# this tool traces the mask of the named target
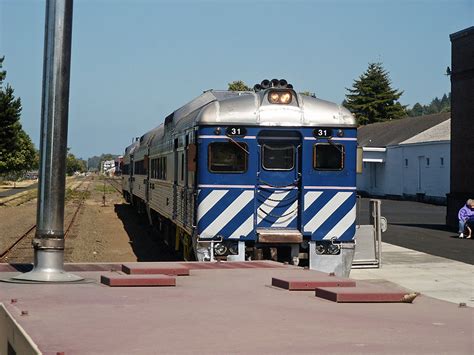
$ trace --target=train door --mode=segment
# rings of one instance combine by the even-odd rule
[[[300,158],[301,144],[301,137],[298,132],[290,131],[269,131],[261,131],[257,138],[258,142],[260,158],[257,172],[256,215],[257,232],[262,243],[264,234],[274,234],[283,231],[282,239],[277,242],[297,242],[301,241],[300,224],[300,213],[299,202],[300,198],[301,166]],[[274,240],[279,239],[271,236]]]
[[[178,188],[178,168],[179,164],[178,147],[179,146],[178,142],[178,138],[174,138],[173,161],[173,206],[172,219],[175,220],[177,216],[177,208]]]
[[[144,183],[145,183],[145,202],[147,205],[148,207],[149,199],[149,186],[150,176],[149,161],[149,157],[150,156],[146,155],[144,157],[144,172],[146,176]]]
[[[134,158],[133,154],[130,155],[129,168],[129,172],[128,183],[130,198],[130,202],[133,206],[134,203],[133,192],[134,182],[133,184],[134,176]]]

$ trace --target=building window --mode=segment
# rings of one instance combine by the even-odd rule
[[[404,159],[405,163],[405,167],[408,167],[408,159]]]
[[[443,166],[444,166],[444,157],[441,157],[440,160],[440,165]]]
[[[426,158],[426,166],[430,166],[430,158]]]

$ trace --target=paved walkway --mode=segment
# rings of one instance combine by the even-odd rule
[[[382,267],[378,269],[352,269],[350,277],[354,279],[365,280],[383,279],[397,284],[401,286],[428,296],[438,299],[456,303],[466,303],[469,307],[474,307],[474,266],[469,264],[448,259],[432,255],[386,243],[382,243]]]

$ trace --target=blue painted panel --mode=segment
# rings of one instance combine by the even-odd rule
[[[328,240],[335,238],[340,241],[349,241],[353,239],[355,232],[356,206],[356,195],[355,191],[349,190],[309,190],[305,192],[304,199],[303,226],[304,235],[310,236],[311,240]]]
[[[228,142],[229,140],[225,135],[225,127],[221,127],[221,134],[217,135],[214,127],[205,126],[198,129],[198,187],[199,191],[198,202],[199,207],[212,193],[213,197],[206,200],[213,202],[211,206],[201,206],[201,215],[198,207],[198,234],[219,234],[226,238],[243,238],[247,240],[255,240],[255,225],[262,227],[272,227],[289,210],[297,196],[297,190],[283,191],[288,195],[279,202],[270,203],[271,196],[281,190],[267,188],[262,192],[262,182],[257,179],[260,163],[260,153],[256,138],[261,130],[297,130],[302,133],[301,164],[301,191],[298,204],[302,215],[293,219],[289,214],[287,228],[301,228],[302,233],[313,240],[327,239],[336,236],[339,241],[348,241],[353,239],[355,232],[355,209],[356,199],[355,192],[356,178],[355,174],[356,158],[356,129],[344,129],[344,137],[333,137],[333,143],[343,144],[345,152],[345,160],[344,169],[340,171],[318,171],[313,168],[313,146],[317,143],[328,143],[327,138],[316,139],[313,135],[313,128],[267,127],[247,127],[246,137],[232,137],[236,141],[246,144],[250,153],[248,156],[247,171],[243,173],[218,174],[209,172],[207,165],[208,145],[213,142]],[[288,175],[277,173],[272,178],[273,183],[286,183]],[[259,208],[265,208],[268,212],[259,217],[257,212]],[[264,181],[268,176],[259,178]],[[273,208],[266,208],[267,203]],[[307,206],[305,200],[311,203]]]
[[[212,238],[219,235],[225,239],[233,239],[250,240],[255,239],[254,226],[254,220],[255,198],[253,189],[229,188],[206,188],[200,190],[198,194],[197,223],[197,233],[204,238]]]

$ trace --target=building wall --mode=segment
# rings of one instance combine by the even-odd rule
[[[445,202],[447,193],[449,192],[450,172],[450,145],[448,141],[443,143],[417,144],[405,145],[401,146],[402,154],[402,169],[403,195],[416,196],[422,199],[435,202]]]
[[[452,47],[451,80],[451,138],[452,142],[451,147],[451,181],[450,192],[448,196],[447,215],[447,224],[453,228],[457,228],[457,214],[459,210],[468,198],[474,198],[474,184],[473,182],[474,170],[474,69],[474,26],[450,35]]]
[[[371,195],[380,196],[388,196],[420,200],[428,202],[445,203],[446,195],[449,191],[450,168],[450,142],[436,142],[432,143],[413,144],[388,147],[383,163],[364,162],[363,172],[357,176],[357,187],[359,191],[363,191]]]

